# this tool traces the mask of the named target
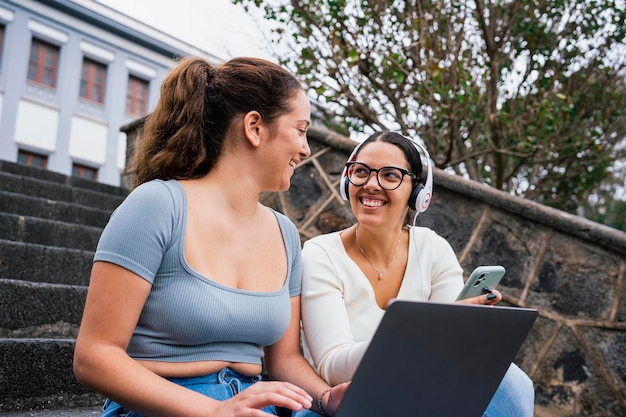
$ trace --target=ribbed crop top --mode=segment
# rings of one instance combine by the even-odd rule
[[[99,241],[94,261],[107,261],[126,268],[151,283],[152,287],[128,346],[127,353],[135,359],[173,362],[212,360],[260,364],[263,356],[263,347],[274,343],[284,334],[291,317],[290,297],[300,295],[302,271],[299,234],[294,224],[286,216],[274,211],[282,234],[287,256],[288,272],[284,286],[276,292],[253,292],[225,286],[204,277],[190,268],[184,257],[184,243],[187,208],[186,192],[177,181],[154,180],[138,186],[113,213]]]

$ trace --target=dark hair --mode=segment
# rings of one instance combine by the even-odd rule
[[[420,153],[414,144],[407,138],[399,133],[387,131],[381,131],[373,134],[363,141],[356,155],[370,143],[379,141],[389,143],[396,146],[402,150],[409,165],[411,172],[415,174],[418,178],[413,180],[413,184],[414,188],[418,183],[423,183],[422,174],[423,168]]]
[[[236,117],[254,110],[258,111],[263,119],[270,124],[280,116],[290,111],[290,100],[303,88],[294,75],[274,63],[259,58],[235,58],[214,67],[204,59],[196,57],[188,57],[182,59],[163,81],[159,100],[154,110],[148,117],[134,153],[130,172],[134,177],[134,187],[156,178],[164,180],[198,178],[207,174],[215,164],[222,150],[226,134]]]

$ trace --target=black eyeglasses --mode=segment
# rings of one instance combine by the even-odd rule
[[[375,172],[378,183],[384,190],[396,190],[401,184],[405,175],[407,175],[413,179],[417,179],[417,176],[411,172],[401,168],[395,167],[383,167],[378,169],[374,169],[363,163],[357,162],[348,162],[346,164],[348,181],[356,186],[362,186],[368,182],[373,172]]]

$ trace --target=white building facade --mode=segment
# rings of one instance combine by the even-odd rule
[[[112,185],[120,185],[121,175],[125,165],[126,135],[120,131],[120,127],[150,113],[157,101],[161,82],[178,57],[198,54],[216,65],[220,59],[92,0],[0,0],[0,159],[36,166],[64,174],[87,178]]]

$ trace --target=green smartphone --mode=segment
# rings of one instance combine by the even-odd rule
[[[498,265],[494,265],[490,266],[479,266],[472,272],[458,296],[457,296],[456,301],[485,294],[483,288],[487,287],[493,290],[498,285],[505,273],[505,267]]]

